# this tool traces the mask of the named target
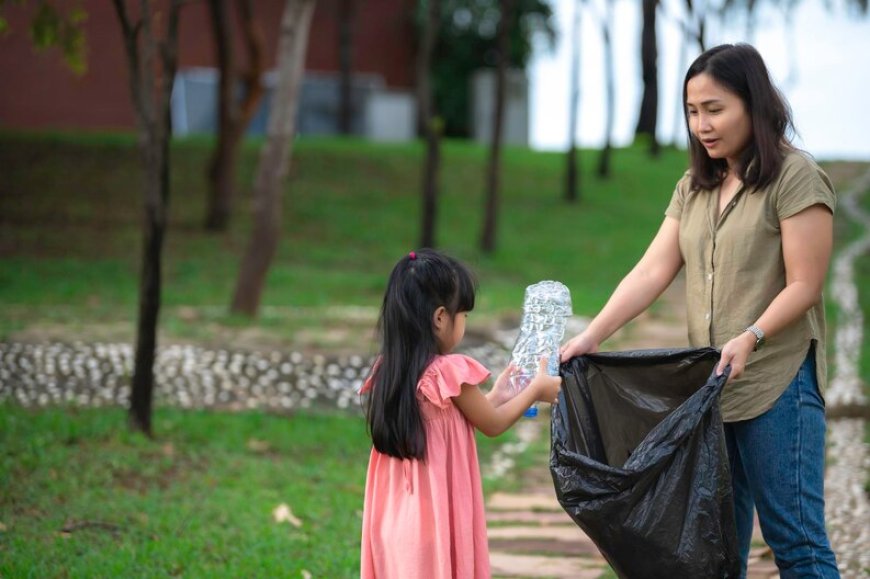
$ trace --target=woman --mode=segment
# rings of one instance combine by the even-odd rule
[[[562,346],[562,360],[597,351],[600,343],[648,307],[664,291],[685,264],[689,339],[692,347],[711,346],[722,349],[717,374],[732,368],[720,402],[731,469],[739,547],[745,576],[755,508],[765,540],[772,549],[782,577],[840,577],[825,530],[823,486],[825,420],[822,393],[826,380],[825,327],[822,291],[832,247],[835,194],[829,179],[816,164],[789,143],[786,134],[792,127],[789,107],[772,82],[760,54],[747,44],[717,46],[702,54],[690,67],[684,81],[683,100],[690,140],[690,169],[677,184],[660,229],[640,261],[622,281],[589,327]]]

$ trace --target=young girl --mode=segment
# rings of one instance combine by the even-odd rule
[[[546,375],[546,360],[542,360],[541,371],[523,391],[511,398],[506,369],[486,395],[477,387],[491,375],[479,362],[461,354],[450,354],[464,336],[467,313],[474,307],[475,283],[466,266],[434,250],[422,250],[402,258],[390,274],[378,325],[382,341],[380,355],[360,393],[368,393],[366,404],[368,427],[373,440],[366,486],[361,545],[361,578],[489,578],[490,573],[483,499],[474,432],[475,427],[488,436],[497,436],[516,422],[533,402],[554,402],[562,379]]]

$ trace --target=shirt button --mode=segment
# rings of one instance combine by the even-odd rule
[[[707,277],[708,280],[712,280],[713,278],[713,274],[708,272]]]
[[[711,319],[709,318],[711,317],[709,312],[705,314],[705,319],[707,320]]]

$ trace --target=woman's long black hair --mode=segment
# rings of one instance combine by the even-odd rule
[[[383,301],[378,326],[381,342],[380,353],[373,369],[372,389],[366,401],[367,426],[375,447],[379,452],[402,459],[425,459],[426,437],[423,420],[416,396],[417,384],[428,365],[439,352],[433,324],[434,312],[443,305],[452,316],[461,311],[471,311],[474,307],[476,283],[470,271],[460,262],[435,250],[424,249],[400,259],[391,272]]]
[[[716,82],[737,95],[742,101],[751,119],[753,135],[740,160],[737,175],[748,187],[762,188],[774,180],[780,171],[786,151],[791,148],[787,134],[794,130],[790,108],[780,91],[774,86],[762,57],[755,48],[747,44],[724,44],[705,51],[690,66],[685,77],[683,89],[683,107],[689,139],[691,170],[691,190],[712,189],[720,184],[727,170],[727,160],[710,158],[699,139],[692,135],[687,114],[687,85],[692,78],[703,73],[710,75]]]

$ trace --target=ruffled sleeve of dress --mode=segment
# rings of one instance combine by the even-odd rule
[[[440,408],[445,408],[451,404],[450,398],[460,395],[462,384],[478,385],[484,382],[490,376],[490,372],[480,363],[470,357],[460,354],[450,354],[436,357],[424,372],[418,384],[418,391],[430,402]]]

